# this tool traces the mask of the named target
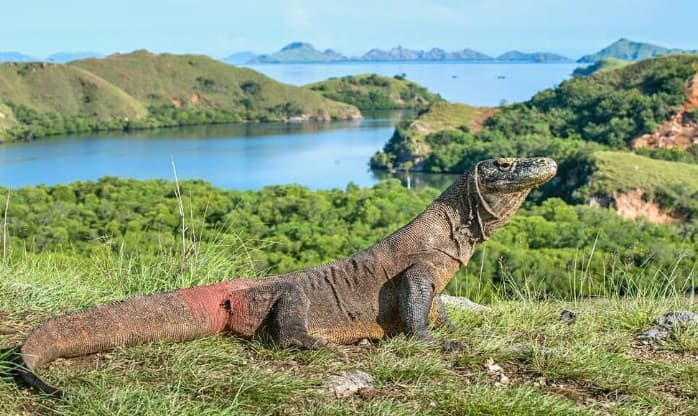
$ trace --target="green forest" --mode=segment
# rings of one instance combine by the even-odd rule
[[[373,244],[408,222],[428,205],[439,192],[432,189],[416,191],[406,189],[396,180],[385,181],[369,189],[350,185],[344,190],[312,191],[300,186],[271,186],[258,191],[221,190],[201,181],[184,181],[179,190],[174,182],[104,178],[96,182],[79,182],[67,185],[29,187],[11,192],[7,226],[7,245],[11,256],[48,251],[86,257],[109,251],[115,255],[144,260],[174,251],[185,258],[203,245],[212,248],[237,263],[244,258],[259,275],[288,272],[350,255]],[[549,198],[540,204],[529,203],[511,223],[480,248],[470,262],[451,283],[448,292],[486,301],[510,288],[528,286],[541,296],[568,298],[622,291],[629,293],[653,281],[661,280],[674,285],[680,290],[688,290],[696,282],[686,281],[698,262],[698,222],[675,226],[623,220],[612,210],[569,204],[558,198]],[[8,192],[0,189],[2,203]]]

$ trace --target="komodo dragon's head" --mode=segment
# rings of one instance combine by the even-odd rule
[[[531,189],[548,181],[556,174],[557,168],[556,162],[549,158],[500,158],[487,160],[480,162],[474,167],[469,176],[469,185],[471,197],[471,208],[474,204],[477,208],[474,213],[477,218],[482,238],[485,239],[512,217],[523,202]]]

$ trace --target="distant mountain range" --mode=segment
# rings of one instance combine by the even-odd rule
[[[358,57],[349,57],[331,49],[321,51],[314,48],[311,44],[304,42],[292,42],[284,47],[279,51],[271,54],[253,55],[249,52],[243,52],[231,55],[223,59],[224,62],[235,64],[268,64],[342,62],[391,62],[414,61],[510,61],[525,62],[572,62],[569,58],[556,54],[545,52],[526,53],[518,51],[511,51],[497,57],[493,57],[478,51],[467,48],[459,51],[449,52],[439,48],[433,48],[429,50],[414,50],[398,46],[389,50],[373,49]],[[249,58],[245,63],[242,58]]]
[[[11,51],[6,52],[0,51],[0,63],[7,62],[33,62],[42,61],[56,63],[66,63],[77,60],[89,58],[101,58],[105,56],[95,52],[61,52],[55,53],[43,59],[38,58],[17,52]]]
[[[30,62],[37,61],[38,59],[28,55],[25,55],[21,53],[13,51],[9,51],[5,52],[0,52],[0,62]]]
[[[292,42],[277,52],[269,54],[258,54],[248,51],[236,52],[219,60],[234,65],[257,64],[319,63],[338,62],[431,62],[454,61],[477,62],[508,62],[553,63],[573,62],[570,58],[550,52],[524,52],[513,50],[494,57],[469,48],[451,52],[438,48],[432,48],[428,50],[413,50],[399,46],[386,50],[374,48],[360,56],[351,57],[331,49],[317,50],[308,42]],[[582,63],[594,63],[606,58],[613,58],[628,61],[634,61],[664,55],[687,53],[698,53],[698,50],[686,50],[664,47],[644,42],[638,42],[622,38],[595,53],[583,56],[575,62]],[[101,59],[104,55],[94,52],[61,52],[53,54],[43,59],[37,58],[13,51],[5,52],[0,51],[0,62],[17,62],[44,61],[58,63],[66,63],[77,60],[95,57]]]
[[[576,61],[580,63],[594,63],[606,58],[614,58],[629,61],[637,61],[643,59],[666,55],[688,53],[698,53],[698,51],[694,50],[671,49],[649,43],[632,41],[624,38],[622,38],[596,53],[584,56]]]
[[[78,60],[92,58],[102,58],[105,56],[99,53],[93,52],[85,51],[83,52],[61,52],[53,54],[47,57],[45,61],[56,63],[66,63]]]
[[[311,44],[304,42],[292,42],[277,52],[269,54],[256,55],[250,52],[243,52],[226,57],[222,61],[233,64],[276,64],[299,63],[354,62],[393,62],[416,61],[434,62],[441,61],[489,61],[512,62],[548,63],[573,62],[570,58],[550,52],[534,52],[530,53],[513,50],[495,57],[472,49],[467,48],[459,51],[449,52],[439,48],[433,48],[429,50],[414,50],[398,46],[389,50],[373,49],[358,57],[349,57],[331,49],[321,51],[314,48]],[[649,43],[632,41],[622,38],[594,54],[586,55],[575,61],[581,63],[594,63],[606,58],[614,58],[627,61],[634,61],[663,55],[687,53],[698,53],[696,50],[671,49]]]

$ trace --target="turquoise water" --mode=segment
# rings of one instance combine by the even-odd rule
[[[43,184],[50,185],[111,176],[145,179],[150,178],[174,179],[173,160],[179,179],[201,179],[227,189],[258,189],[267,185],[296,183],[315,189],[344,188],[351,182],[361,186],[369,186],[391,175],[368,170],[368,162],[372,154],[383,147],[392,134],[400,115],[386,113],[359,121],[323,123],[289,123],[201,126],[133,132],[114,132],[39,139],[35,142],[0,145],[0,185],[13,188]],[[497,105],[503,100],[509,102],[525,100],[541,89],[554,86],[569,76],[575,64],[342,64],[320,65],[261,65],[254,68],[284,82],[299,85],[335,76],[372,72],[390,76],[401,73],[448,99],[478,105]],[[406,184],[416,187],[431,184],[442,188],[449,181],[438,175],[412,175],[399,178]]]
[[[156,178],[174,179],[173,160],[179,179],[203,179],[223,188],[238,189],[258,189],[266,185],[297,183],[316,189],[343,188],[350,182],[363,186],[370,186],[380,179],[368,169],[368,160],[375,151],[381,148],[394,129],[395,118],[382,118],[348,122],[316,123],[287,123],[201,126],[143,131],[132,133],[116,132],[42,139],[29,143],[13,144],[0,146],[0,185],[15,188],[28,185],[65,183],[81,180],[93,180],[103,176],[114,176],[139,179]]]
[[[479,106],[499,106],[503,101],[509,103],[527,100],[537,92],[543,89],[552,87],[571,76],[572,71],[579,64],[571,63],[558,64],[472,63],[347,63],[341,64],[254,65],[249,67],[282,82],[294,85],[304,85],[334,77],[370,73],[388,76],[404,73],[408,79],[428,88],[432,92],[439,93],[445,100]]]

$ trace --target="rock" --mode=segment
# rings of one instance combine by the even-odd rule
[[[330,376],[326,385],[326,389],[337,397],[348,397],[364,389],[369,389],[373,387],[373,377],[370,375],[360,370],[354,369],[350,370],[334,372],[330,374]]]
[[[372,345],[371,341],[367,338],[363,338],[361,339],[355,343],[356,346],[367,347],[371,346]]]
[[[574,323],[576,319],[576,315],[574,312],[567,310],[563,310],[560,315],[560,319],[564,322],[570,324]]]
[[[657,318],[655,321],[656,325],[649,328],[638,336],[639,339],[646,342],[653,342],[662,341],[668,338],[671,332],[685,325],[693,325],[698,324],[698,314],[688,311],[670,311]]]
[[[698,314],[688,311],[670,311],[655,320],[655,323],[660,326],[670,330],[682,326],[690,324],[698,324]]]
[[[658,327],[652,327],[642,333],[637,337],[641,340],[649,342],[655,342],[664,340],[669,337],[669,333],[666,329]]]
[[[447,295],[440,295],[442,302],[446,305],[457,307],[463,309],[474,311],[488,311],[491,309],[486,306],[478,304],[464,297],[459,297]]]

